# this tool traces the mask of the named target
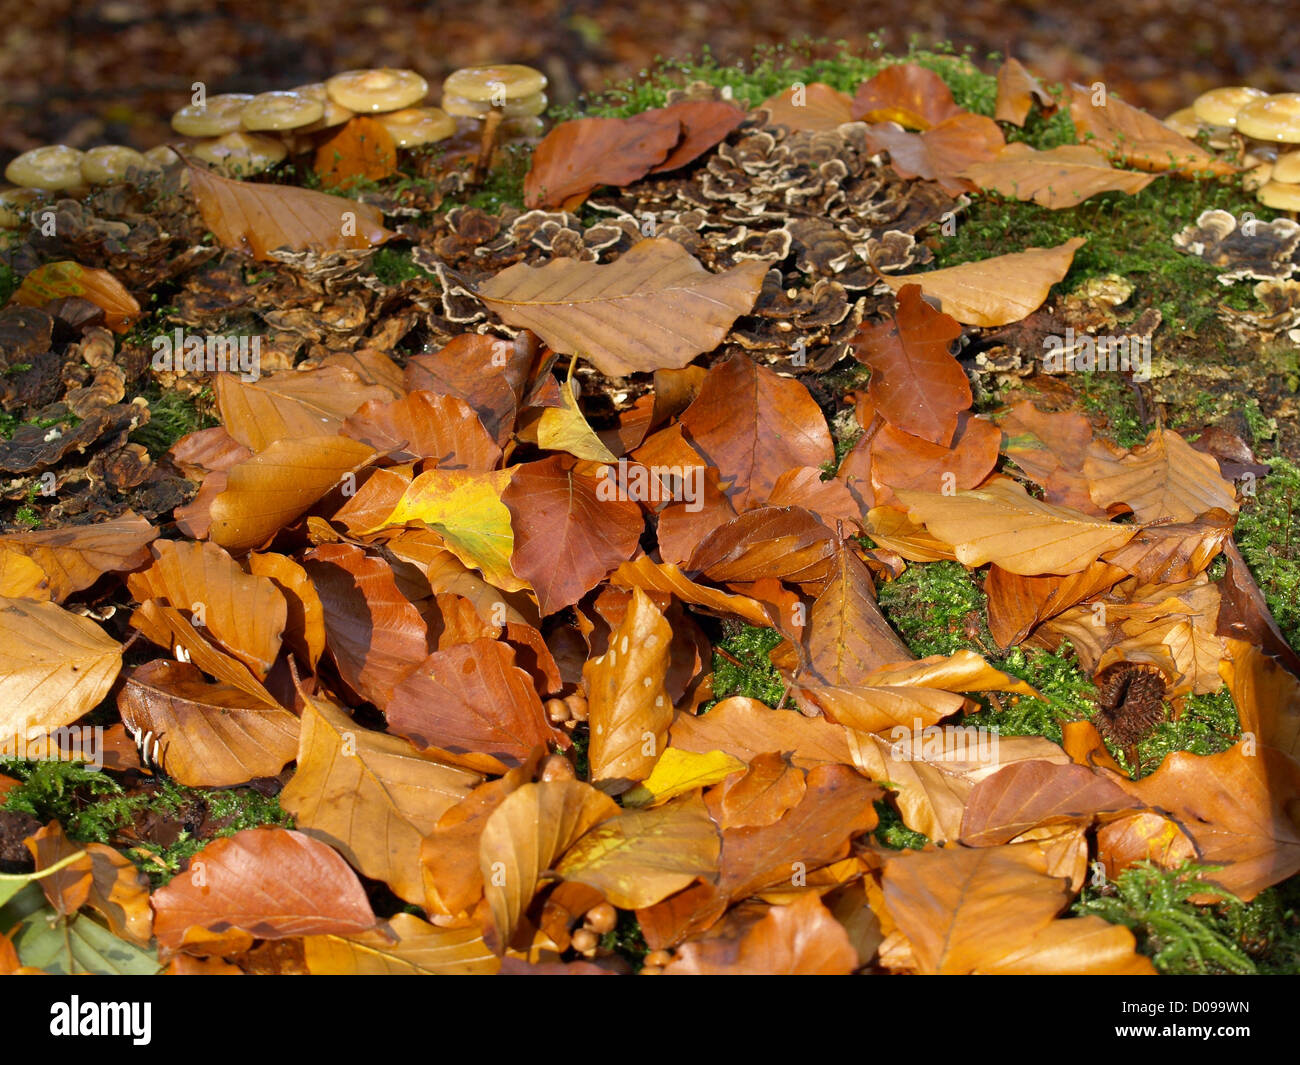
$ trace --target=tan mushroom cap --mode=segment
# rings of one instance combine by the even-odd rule
[[[434,107],[404,109],[379,115],[378,120],[385,128],[398,148],[407,148],[437,142],[454,134],[456,130],[456,121],[442,109]]]
[[[65,145],[50,145],[30,150],[20,155],[10,162],[5,171],[5,179],[22,187],[55,190],[69,189],[84,185],[85,180],[80,169],[84,152]]]
[[[325,112],[323,103],[308,96],[289,91],[273,91],[258,94],[241,110],[241,122],[244,129],[251,131],[278,131],[291,130],[310,125],[320,120]]]
[[[1193,102],[1192,109],[1197,119],[1204,125],[1234,127],[1236,123],[1236,115],[1244,106],[1253,101],[1268,96],[1264,91],[1249,86],[1228,86],[1214,89],[1202,94]]]
[[[1195,138],[1203,127],[1198,120],[1193,108],[1189,107],[1178,110],[1163,120],[1164,125],[1181,135],[1188,138]]]
[[[1263,141],[1289,143],[1300,143],[1300,93],[1281,93],[1258,99],[1246,104],[1237,114],[1236,127],[1242,135]]]
[[[458,69],[446,78],[443,84],[444,97],[457,97],[471,101],[490,104],[502,98],[507,102],[535,95],[546,88],[547,82],[545,75],[531,67],[514,64],[480,66]]]
[[[22,187],[0,191],[0,228],[7,229],[17,228],[23,224],[25,215],[33,206],[45,198],[45,190]]]
[[[1300,184],[1286,183],[1272,180],[1257,191],[1256,196],[1260,203],[1275,209],[1291,211],[1300,211]]]
[[[254,133],[236,132],[197,144],[191,152],[195,157],[215,167],[228,176],[246,175],[262,172],[284,159],[288,153],[286,147],[277,139]]]
[[[546,108],[549,99],[543,91],[528,96],[508,101],[499,109],[505,118],[519,118],[540,115]],[[442,106],[447,113],[461,117],[481,119],[494,109],[490,102],[473,100],[463,97],[443,94]]]
[[[1242,183],[1243,189],[1249,192],[1254,192],[1266,185],[1272,178],[1274,164],[1270,161],[1256,161],[1253,166],[1248,163],[1249,168],[1242,175]]]
[[[172,128],[186,137],[216,137],[235,132],[241,128],[241,111],[254,97],[249,94],[221,94],[207,98],[203,106],[187,105],[174,113],[171,120]]]
[[[133,168],[140,171],[157,171],[159,167],[138,151],[124,145],[104,145],[87,150],[80,164],[83,180],[93,185],[111,184],[126,181],[129,170]]]
[[[387,68],[348,71],[331,77],[325,84],[329,97],[341,105],[357,113],[372,114],[403,109],[415,105],[427,95],[428,85],[424,78],[413,70]]]
[[[525,140],[541,138],[545,132],[545,122],[538,116],[522,116],[514,118],[508,118],[503,121],[500,128],[500,135],[508,141]]]
[[[1300,183],[1300,151],[1292,151],[1279,156],[1276,161],[1273,171],[1273,180],[1285,183]]]
[[[143,155],[146,161],[160,167],[167,167],[181,161],[179,156],[171,145],[164,144],[156,146],[145,151]],[[188,151],[191,146],[187,143],[176,143],[184,151]]]
[[[320,82],[296,87],[290,91],[318,101],[323,105],[323,116],[311,125],[301,128],[298,132],[307,133],[340,125],[354,117],[355,112],[329,97],[325,83]]]

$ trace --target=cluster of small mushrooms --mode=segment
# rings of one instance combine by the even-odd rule
[[[413,70],[382,68],[346,71],[323,82],[256,94],[220,94],[181,108],[171,117],[172,128],[184,139],[143,152],[121,145],[106,145],[83,151],[64,145],[43,146],[19,155],[5,169],[5,179],[17,187],[0,192],[0,227],[20,225],[20,211],[55,193],[80,198],[93,186],[138,180],[177,160],[173,147],[227,176],[240,177],[265,171],[290,155],[313,150],[337,128],[359,114],[381,122],[399,150],[435,143],[458,133],[478,129],[481,143],[475,172],[482,176],[497,140],[531,140],[543,135],[547,78],[528,66],[505,64],[458,69],[444,80],[441,107],[424,105],[429,88],[425,79]]]
[[[1179,110],[1165,120],[1166,124],[1182,135],[1193,138],[1205,132],[1211,147],[1221,150],[1235,149],[1248,169],[1242,181],[1266,207],[1295,212],[1300,209],[1300,93],[1268,94],[1253,87],[1231,86],[1211,90],[1198,97],[1191,107]]]

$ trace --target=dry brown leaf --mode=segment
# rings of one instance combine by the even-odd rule
[[[608,902],[621,909],[636,909],[651,906],[699,878],[709,881],[716,879],[721,842],[718,831],[698,795],[649,809],[626,811],[595,826],[569,848],[555,870],[567,880],[579,882],[599,890]]]
[[[346,122],[342,128],[317,148],[313,168],[321,180],[321,184],[327,189],[346,189],[362,181],[379,181],[394,174],[397,169],[397,146],[380,119],[358,114]]]
[[[1093,502],[1105,508],[1120,502],[1133,511],[1135,520],[1146,523],[1162,519],[1178,522],[1191,522],[1215,507],[1232,515],[1238,511],[1234,486],[1220,476],[1218,462],[1211,456],[1194,449],[1174,431],[1156,428],[1144,444],[1127,452],[1122,452],[1095,440],[1090,447],[1083,467]]]
[[[721,274],[711,274],[678,243],[661,237],[642,240],[609,265],[560,258],[535,268],[519,262],[478,287],[478,296],[508,324],[533,330],[556,352],[582,356],[608,377],[684,366],[698,355],[716,347],[738,316],[751,311],[769,264],[762,261],[747,261]]]
[[[0,599],[0,742],[43,735],[48,731],[72,722],[96,706],[110,688],[121,667],[121,646],[92,621],[67,611],[53,603],[19,599]]]
[[[734,774],[715,791],[719,827],[725,829],[772,825],[801,801],[806,791],[805,773],[791,764],[782,753],[768,752],[753,759],[747,771]]]
[[[423,838],[433,830],[442,814],[464,799],[482,779],[475,773],[446,765],[416,751],[406,740],[360,727],[342,709],[328,701],[304,696],[301,737],[297,752],[297,769],[279,799],[284,809],[293,814],[298,829],[335,847],[364,875],[385,881],[400,898],[421,905],[425,897],[420,857]]]
[[[277,828],[255,828],[213,841],[192,857],[189,869],[152,894],[158,943],[174,951],[193,944],[199,953],[211,953],[198,947],[214,935],[225,936],[236,930],[263,939],[281,939],[310,934],[352,934],[374,927],[376,920],[356,875],[332,849],[299,832]]]
[[[975,973],[987,975],[1053,976],[1062,975],[1158,975],[1157,970],[1149,959],[1137,952],[1134,935],[1128,928],[1110,923],[1099,917],[1090,915],[1085,917],[1054,921],[1039,932],[1031,942],[999,958],[991,958],[980,965]]]
[[[194,665],[157,659],[132,670],[116,701],[124,723],[140,735],[149,734],[159,743],[156,764],[179,783],[192,787],[226,787],[258,778],[276,776],[297,754],[299,720],[290,712],[229,683],[209,683]]]
[[[215,543],[234,551],[260,547],[287,524],[297,519],[349,474],[354,474],[374,460],[377,453],[366,445],[337,435],[280,440],[230,470],[225,489],[212,501],[210,539]]]
[[[921,274],[885,275],[880,279],[897,292],[907,284],[919,284],[926,295],[939,300],[942,311],[964,324],[993,327],[1020,321],[1042,305],[1051,287],[1066,276],[1076,251],[1085,242],[1083,237],[1076,237],[1054,248],[1036,248]]]
[[[721,701],[702,717],[681,712],[675,717],[671,729],[671,743],[674,748],[704,754],[717,749],[748,763],[761,754],[774,751],[789,754],[792,764],[804,769],[824,764],[851,764],[852,760],[843,729],[824,720],[807,717],[793,710],[775,711],[757,700],[743,697],[731,697]]]
[[[493,469],[501,458],[501,450],[484,427],[472,407],[461,398],[425,391],[415,391],[391,403],[373,399],[355,410],[343,425],[341,432],[387,454],[396,463],[425,458],[438,468],[484,471]]]
[[[673,704],[665,689],[672,629],[644,591],[636,588],[622,622],[611,631],[607,651],[584,665],[583,680],[588,700],[590,728],[589,756],[592,781],[609,794],[618,794],[647,777],[667,744],[668,730],[673,718]]]
[[[1042,87],[1040,82],[1015,57],[1008,57],[999,68],[997,75],[997,96],[995,106],[995,120],[1008,122],[1022,127],[1035,101],[1044,109],[1055,106],[1055,101]]]
[[[157,542],[151,547],[152,561],[147,567],[126,577],[129,591],[138,600],[156,599],[186,614],[195,627],[203,630],[215,645],[243,662],[259,680],[264,680],[278,656],[287,617],[287,601],[272,581],[245,573],[224,550],[214,544],[166,540]]]
[[[89,525],[67,526],[53,529],[8,534],[0,538],[0,557],[9,563],[15,555],[30,560],[48,580],[48,598],[59,603],[73,593],[87,588],[105,573],[134,570],[149,559],[148,545],[157,535],[157,530],[147,521],[128,510],[118,518]]]
[[[619,808],[610,798],[589,785],[575,780],[558,780],[526,784],[509,794],[489,816],[480,838],[480,868],[486,896],[501,945],[508,946],[545,873],[579,839],[594,826],[619,814]]]
[[[982,190],[995,192],[1011,199],[1034,202],[1051,210],[1072,207],[1102,192],[1119,191],[1132,195],[1147,187],[1159,175],[1114,169],[1098,151],[1082,145],[1061,145],[1046,151],[1036,150],[1023,143],[1007,144],[992,160],[975,163],[960,172]]]
[[[966,845],[979,847],[1007,843],[1031,829],[1046,825],[1073,824],[1087,826],[1100,814],[1111,814],[1132,809],[1135,804],[1134,798],[1107,777],[1081,765],[1060,765],[1045,761],[1026,761],[1011,765],[977,784],[968,799],[962,819],[961,840]]]
[[[797,507],[762,507],[746,512],[718,527],[698,545],[684,568],[714,581],[746,584],[767,579],[785,580],[791,583],[817,584],[825,580],[834,567],[838,541],[835,535],[809,512]]]
[[[325,647],[324,607],[304,568],[286,556],[268,552],[250,554],[246,560],[251,575],[270,579],[285,599],[287,611],[283,640],[298,656],[305,667],[313,671]]]
[[[104,311],[104,326],[116,333],[125,334],[142,312],[138,302],[114,275],[107,270],[82,266],[74,261],[65,260],[46,263],[28,272],[10,298],[12,304],[36,307],[71,297],[87,300]]]
[[[909,515],[925,524],[928,531],[952,545],[957,559],[970,568],[992,561],[1010,572],[1026,576],[1079,573],[1088,567],[1102,554],[1129,541],[1137,530],[1090,517],[1080,512],[1034,499],[1016,482],[1000,476],[980,489],[951,495],[901,490],[899,497],[909,507]]]
[[[293,186],[249,183],[223,178],[199,166],[188,166],[191,187],[204,222],[223,247],[242,252],[262,261],[271,261],[268,251],[285,248],[295,251],[314,250],[323,252],[370,248],[383,243],[394,234],[383,227],[383,217],[378,208],[351,200]]]
[[[1229,639],[1227,643],[1229,657],[1220,663],[1218,670],[1228,686],[1239,715],[1241,731],[1255,736],[1261,744],[1278,749],[1294,758],[1300,759],[1300,681],[1257,647],[1244,641]]]
[[[644,591],[671,594],[683,602],[721,614],[740,617],[753,625],[765,627],[772,623],[760,602],[750,597],[732,594],[694,582],[687,578],[676,565],[654,562],[646,555],[632,561],[623,563],[610,577],[611,584],[617,587],[639,588]]]
[[[352,935],[312,935],[304,937],[303,944],[307,968],[314,975],[364,976],[381,975],[493,975],[500,969],[500,959],[485,945],[481,931],[478,927],[438,928],[409,913],[398,913],[372,930]]]
[[[956,104],[951,91],[944,80],[937,73],[913,63],[892,64],[858,86],[853,102],[852,118],[857,121],[874,122],[892,121],[916,129],[928,129],[944,121],[964,113]]]
[[[665,975],[846,975],[858,967],[859,957],[845,929],[825,908],[815,892],[806,892],[789,905],[773,907],[738,940],[723,938],[692,941],[681,948],[665,971]]]
[[[853,121],[853,97],[822,82],[813,82],[802,86],[792,87],[765,100],[758,106],[768,111],[770,124],[783,126],[792,131],[819,131],[834,130],[844,123]]]

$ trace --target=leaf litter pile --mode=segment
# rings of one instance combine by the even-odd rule
[[[747,110],[709,88],[636,115],[564,121],[534,148],[520,206],[472,204],[471,143],[412,161],[420,179],[362,183],[356,199],[282,183],[230,180],[183,158],[151,181],[55,202],[49,234],[35,228],[6,253],[22,284],[0,316],[5,409],[17,424],[0,450],[10,498],[45,505],[44,528],[0,534],[0,734],[8,775],[0,775],[0,971],[415,973],[1154,973],[1159,941],[1112,909],[1115,882],[1172,871],[1190,908],[1251,901],[1300,871],[1300,667],[1231,537],[1250,482],[1268,470],[1228,431],[1184,435],[1163,426],[1121,447],[1041,389],[1038,402],[983,403],[956,346],[1031,321],[1069,270],[1083,238],[938,270],[923,236],[988,190],[1055,209],[1168,180],[1216,181],[1233,165],[1119,101],[1058,100],[1013,61],[999,74],[998,120],[960,108],[939,75],[912,64],[890,65],[851,95],[814,82]],[[880,608],[888,592],[928,573],[959,574],[985,603],[963,619],[972,646],[916,657],[917,636],[944,636],[937,600],[906,628]],[[210,404],[213,423],[150,450],[148,385]],[[1216,698],[1234,710],[1202,748],[1144,760],[1139,746]],[[183,361],[186,337],[255,333],[263,339],[255,373]],[[1067,108],[1082,143],[1041,150],[1003,139],[1030,113]],[[331,156],[331,172],[392,179],[397,159],[355,135]],[[1070,702],[1025,664],[1067,662],[1091,697]],[[102,774],[51,763],[100,728]],[[411,243],[409,276],[380,280],[376,247]],[[135,328],[145,292],[165,292],[166,324],[150,337]],[[760,700],[728,680],[742,666],[774,687]],[[1222,967],[1250,960],[1214,940]],[[1017,727],[1036,706],[1052,727]]]

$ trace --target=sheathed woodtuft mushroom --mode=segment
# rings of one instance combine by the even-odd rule
[[[22,187],[55,190],[74,189],[82,186],[86,183],[80,168],[85,154],[77,149],[64,145],[50,145],[30,150],[20,155],[10,162],[5,171],[5,179]]]

